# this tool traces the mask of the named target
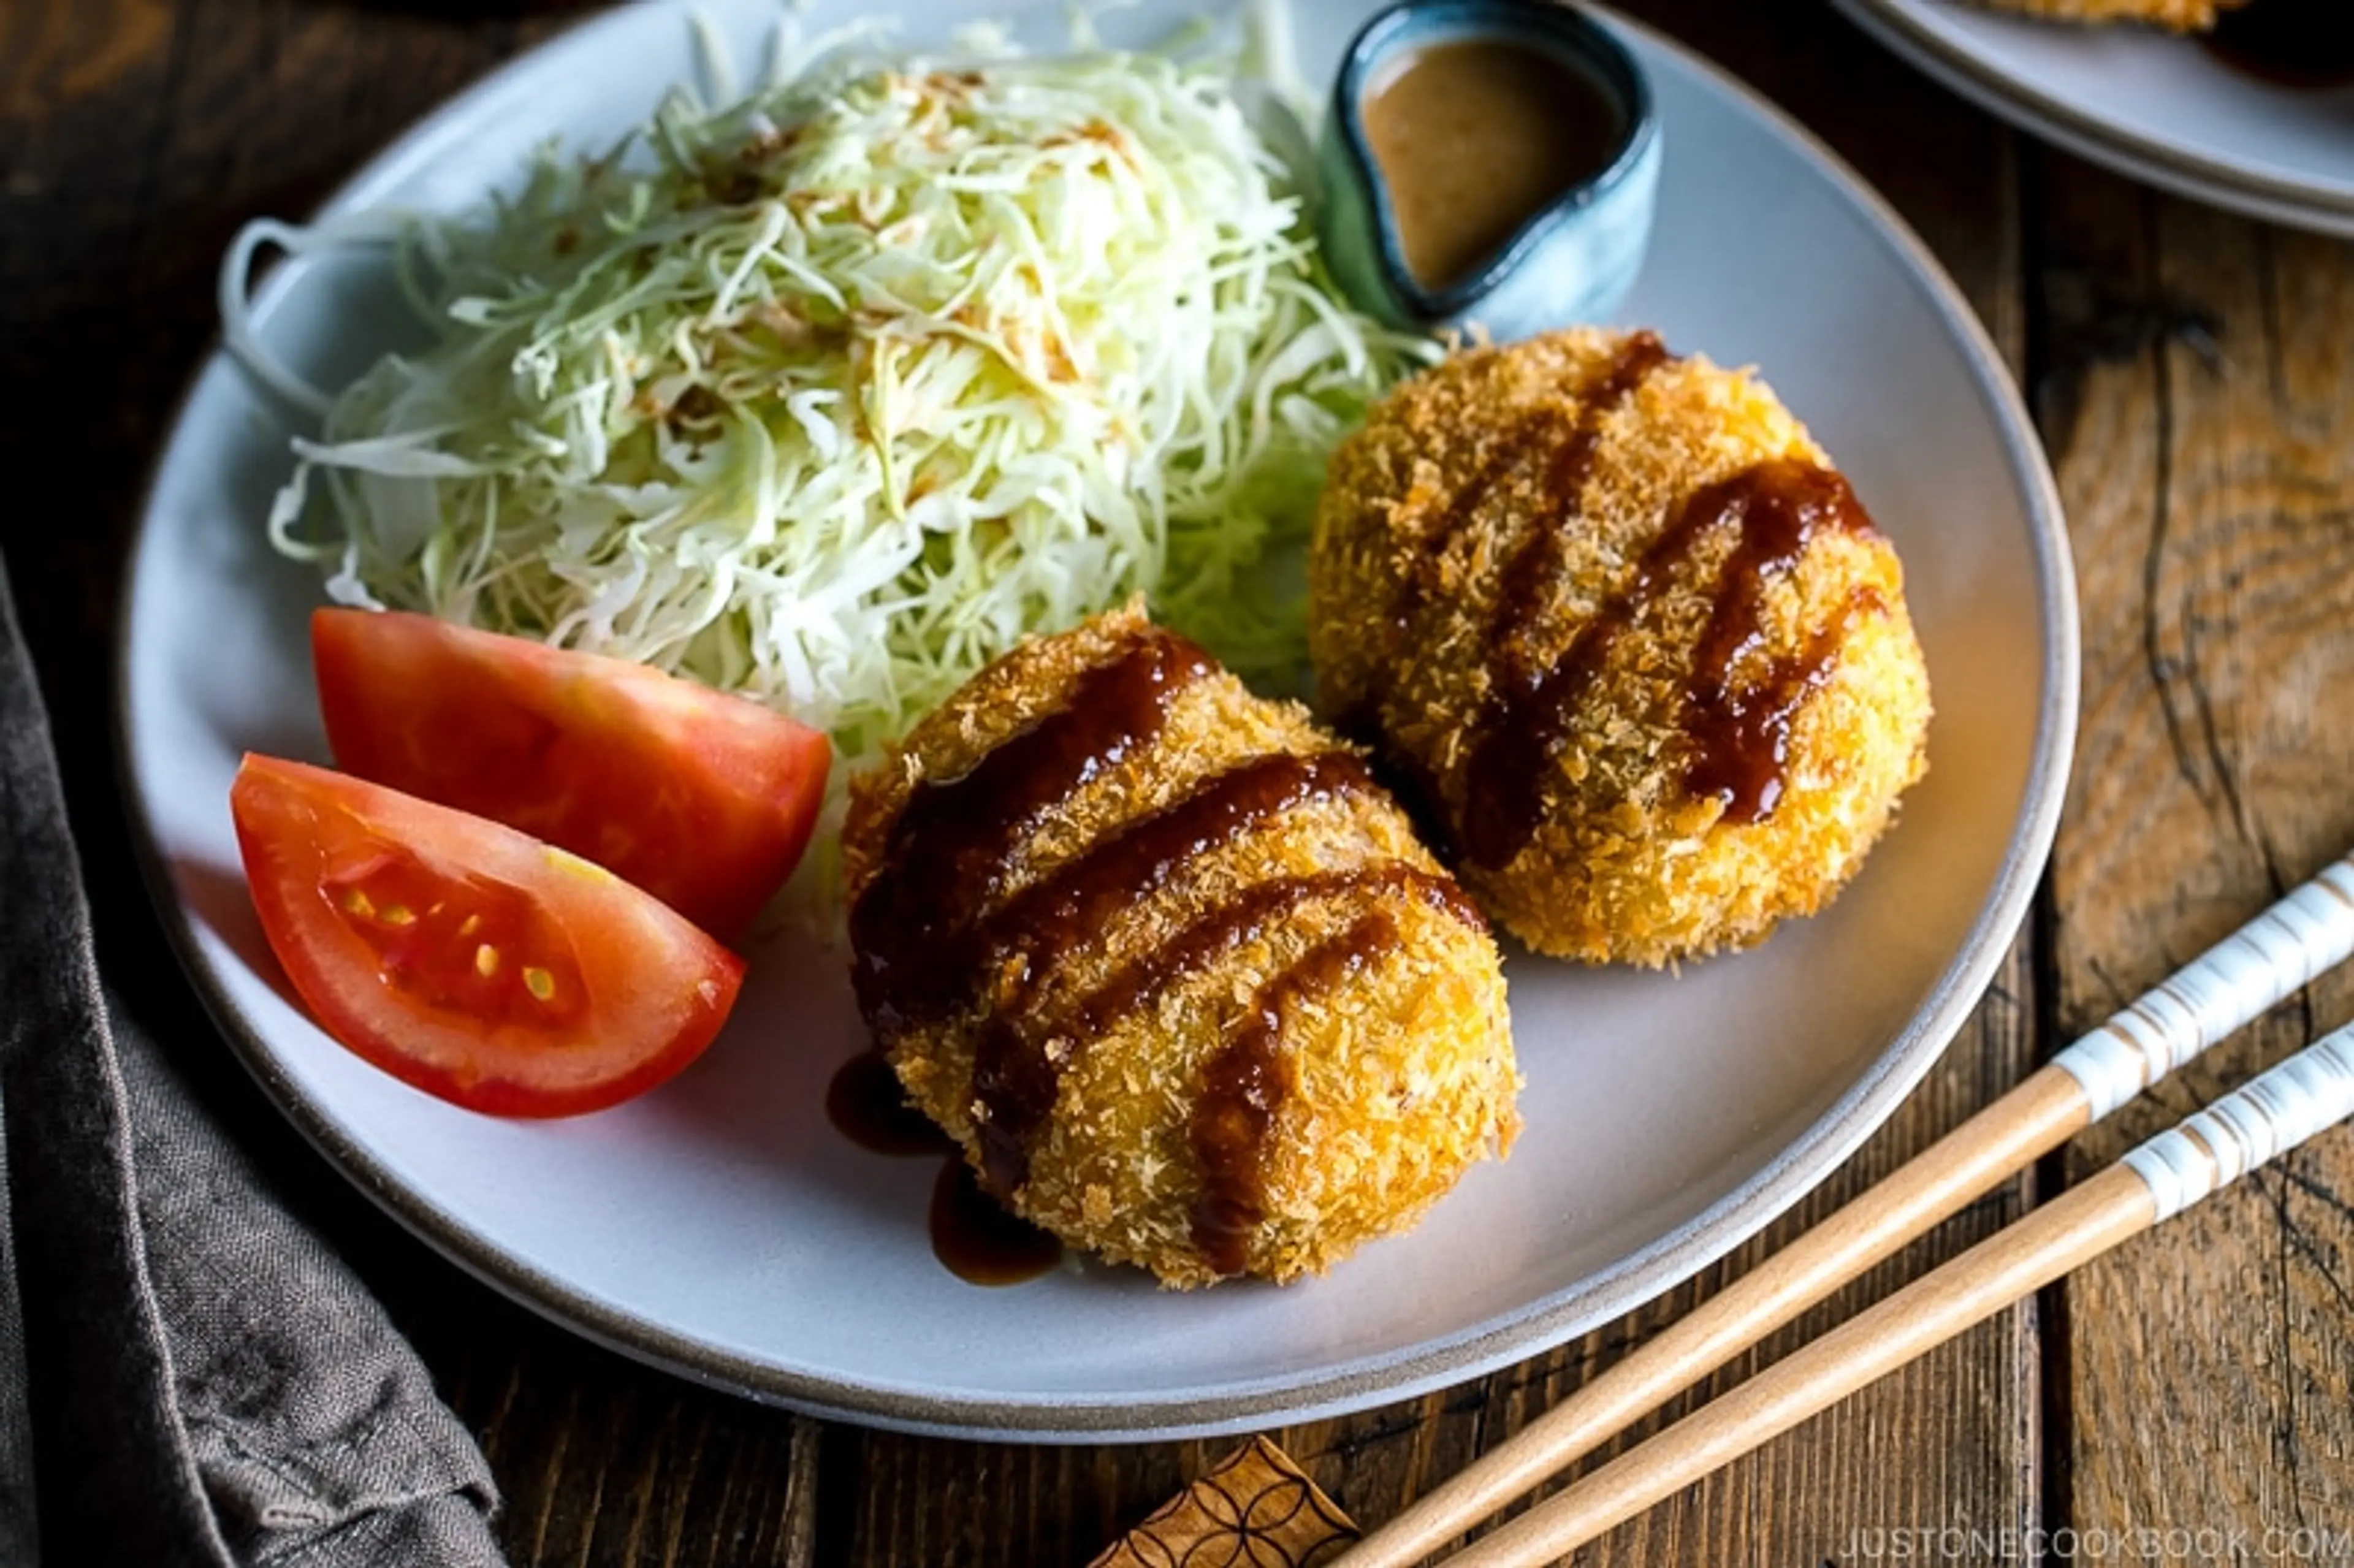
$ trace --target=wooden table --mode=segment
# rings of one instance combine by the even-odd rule
[[[2028,389],[2072,516],[2084,627],[2083,722],[2065,822],[2031,923],[1942,1065],[1861,1155],[1768,1234],[1644,1311],[1519,1367],[1424,1399],[1279,1432],[1281,1444],[1362,1520],[1375,1522],[2006,1086],[2049,1053],[2354,842],[2354,248],[2207,211],[2109,176],[2008,130],[1890,59],[1824,8],[1732,0],[1652,0],[1628,8],[1695,44],[1796,111],[1894,200],[1958,280]],[[110,758],[109,684],[119,575],[146,463],[213,333],[212,268],[236,225],[253,213],[299,214],[416,114],[567,16],[440,0],[13,0],[0,10],[0,473],[7,557],[50,701],[111,973],[156,1015],[208,1097],[378,1287],[484,1446],[504,1491],[504,1539],[518,1564],[1078,1564],[1225,1448],[1225,1443],[1051,1449],[918,1439],[817,1422],[701,1390],[590,1347],[493,1296],[395,1229],[295,1141],[205,1027],[172,969],[130,859]],[[2354,1138],[2342,1131],[1855,1398],[1580,1554],[1579,1563],[1741,1565],[2032,1560],[2038,1542],[2078,1561],[2183,1561],[2238,1531],[2222,1562],[2354,1560]],[[1976,1206],[1766,1348],[1766,1358],[1997,1228],[2035,1201],[2354,1010],[2354,979],[2327,979],[2099,1133]]]

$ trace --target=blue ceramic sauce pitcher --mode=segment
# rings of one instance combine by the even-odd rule
[[[1395,326],[1426,330],[1479,328],[1500,343],[1608,316],[1624,297],[1640,268],[1651,229],[1662,143],[1648,82],[1628,50],[1607,31],[1572,8],[1536,0],[1406,0],[1373,18],[1344,56],[1318,151],[1322,194],[1317,226],[1335,281],[1358,307]],[[1468,272],[1432,285],[1412,270],[1363,113],[1368,95],[1405,56],[1438,46],[1468,42],[1503,43],[1543,52],[1583,79],[1616,113],[1615,136],[1597,169],[1532,213],[1492,254]]]

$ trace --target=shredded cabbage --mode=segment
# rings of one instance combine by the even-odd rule
[[[334,398],[270,519],[276,546],[327,568],[333,598],[402,608],[647,662],[758,698],[830,732],[846,762],[861,762],[1023,633],[1061,628],[1137,593],[1248,677],[1296,677],[1305,649],[1297,562],[1330,450],[1377,394],[1431,349],[1356,315],[1330,292],[1288,173],[1253,129],[1220,69],[1152,55],[1100,54],[968,63],[843,58],[718,111],[675,92],[643,130],[603,158],[541,155],[520,191],[485,213],[412,229],[401,273],[437,336],[421,355],[386,357]]]

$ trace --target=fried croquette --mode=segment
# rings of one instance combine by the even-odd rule
[[[1310,547],[1310,641],[1321,701],[1346,732],[1372,741],[1491,916],[1532,948],[1552,955],[1656,966],[1759,941],[1783,918],[1812,914],[1837,892],[1891,820],[1900,792],[1923,774],[1930,694],[1894,553],[1798,421],[1754,377],[1668,353],[1654,335],[1581,328],[1510,346],[1467,349],[1392,392],[1335,455]]]
[[[1477,907],[1430,855],[1356,753],[1328,736],[1301,706],[1258,699],[1185,640],[1154,627],[1132,608],[1013,649],[919,723],[878,768],[854,781],[843,841],[856,989],[864,1013],[912,1100],[959,1143],[983,1186],[1019,1215],[1070,1242],[1188,1287],[1244,1272],[1280,1281],[1324,1269],[1369,1238],[1409,1225],[1476,1160],[1504,1150],[1517,1130],[1515,1072],[1499,952]]]
[[[2050,21],[2078,24],[2140,23],[2179,32],[2211,30],[2221,14],[2236,8],[2247,0],[1979,0],[1980,5]]]

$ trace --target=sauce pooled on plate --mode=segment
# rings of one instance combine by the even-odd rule
[[[1624,113],[1586,72],[1539,47],[1493,38],[1444,42],[1408,52],[1371,81],[1359,107],[1365,135],[1385,186],[1405,265],[1423,287],[1437,291],[1458,282],[1492,258],[1532,217],[1607,166],[1624,136]]]
[[[1052,1271],[1063,1254],[1055,1237],[1009,1213],[982,1190],[949,1137],[907,1100],[901,1083],[882,1051],[870,1049],[848,1060],[831,1080],[825,1105],[830,1122],[854,1144],[871,1152],[900,1156],[945,1155],[929,1205],[928,1230],[934,1255],[951,1272],[970,1283],[986,1286],[1016,1285]]]

